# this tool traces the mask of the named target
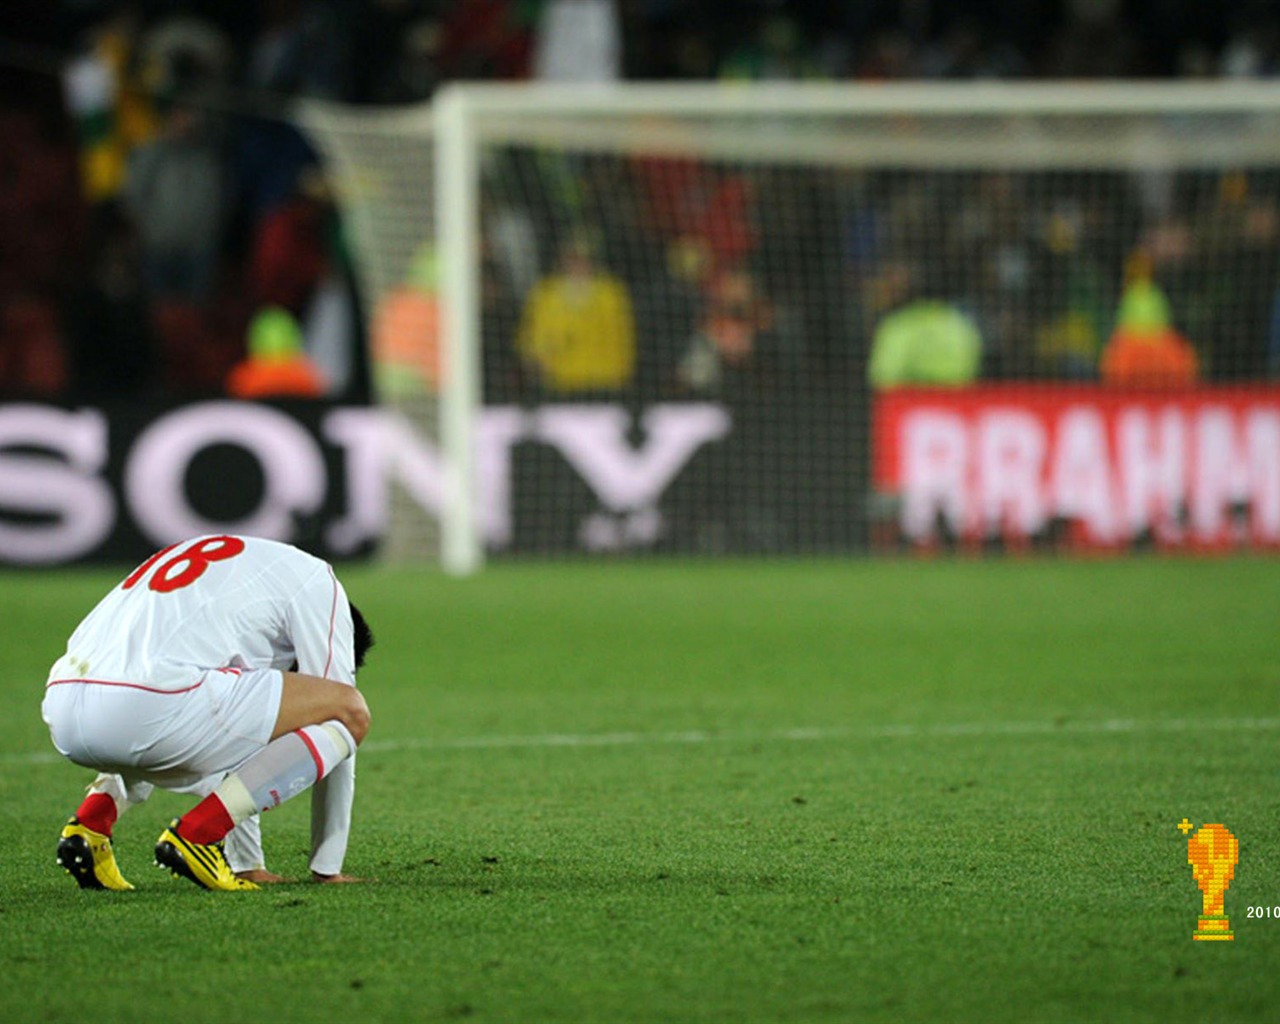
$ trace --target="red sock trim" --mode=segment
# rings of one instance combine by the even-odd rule
[[[106,793],[95,792],[87,796],[76,811],[76,817],[82,825],[103,835],[110,836],[114,824],[118,817],[118,809],[114,799]]]
[[[205,845],[220,842],[235,824],[222,801],[215,793],[210,795],[181,817],[176,831],[180,837],[193,843]]]
[[[301,738],[315,762],[317,773],[317,781],[324,778],[325,774],[325,770],[323,760],[316,746],[312,740],[302,728],[294,732]]]

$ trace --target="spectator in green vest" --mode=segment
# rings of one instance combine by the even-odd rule
[[[981,361],[982,343],[980,332],[970,317],[953,305],[937,300],[915,300],[883,318],[875,330],[868,368],[868,378],[873,388],[882,389],[913,385],[962,386],[972,382],[977,375]]]

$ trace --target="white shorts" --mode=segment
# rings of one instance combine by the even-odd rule
[[[87,768],[142,780],[169,790],[194,791],[208,778],[234,770],[270,741],[282,699],[283,678],[280,670],[210,670],[196,685],[181,692],[157,690],[142,683],[56,682],[49,685],[41,708],[55,747],[70,760]]]

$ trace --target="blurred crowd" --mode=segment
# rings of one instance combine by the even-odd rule
[[[349,244],[314,144],[274,113],[289,96],[383,105],[423,101],[444,81],[481,79],[598,82],[622,79],[847,80],[1189,76],[1253,77],[1280,74],[1280,20],[1271,4],[1171,4],[1166,0],[753,0],[269,0],[258,4],[14,0],[0,16],[0,395],[103,401],[218,394],[367,397],[371,385],[364,325],[381,315],[357,289]],[[1181,352],[1158,371],[1170,380],[1263,376],[1280,358],[1278,181],[1266,175],[1190,173],[1151,183],[1119,175],[881,174],[614,157],[545,158],[510,150],[486,167],[484,299],[489,390],[495,394],[595,394],[643,387],[646,394],[720,393],[792,372],[870,373],[873,385],[1023,376],[1107,377],[1130,361],[1107,353],[1117,334],[1159,333]]]
[[[717,395],[743,398],[812,393],[814,380],[844,387],[865,377],[873,387],[968,384],[976,380],[1073,380],[1141,387],[1187,386],[1199,380],[1259,380],[1280,374],[1280,174],[1208,171],[1138,176],[1119,171],[983,172],[891,172],[597,155],[559,157],[513,149],[493,156],[483,201],[486,386],[495,397],[633,392],[645,396]],[[807,375],[805,387],[779,386]]]

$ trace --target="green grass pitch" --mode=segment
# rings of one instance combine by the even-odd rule
[[[161,793],[117,826],[117,853],[134,894],[81,892],[53,863],[58,828],[77,803],[89,773],[54,758],[38,709],[45,674],[77,620],[122,573],[53,572],[0,574],[0,953],[0,1021],[595,1021],[1264,1021],[1280,1016],[1280,918],[1249,918],[1247,907],[1280,905],[1280,567],[1272,560],[1151,560],[1124,561],[633,563],[499,566],[470,581],[352,566],[341,574],[380,638],[362,679],[375,721],[363,753],[349,871],[374,879],[361,887],[282,886],[254,894],[206,894],[151,867],[153,838],[188,799]],[[1200,903],[1179,821],[1225,823],[1240,840],[1239,867],[1226,899],[1235,942],[1192,942]],[[294,877],[306,871],[307,801],[300,799],[263,819],[270,865]]]

